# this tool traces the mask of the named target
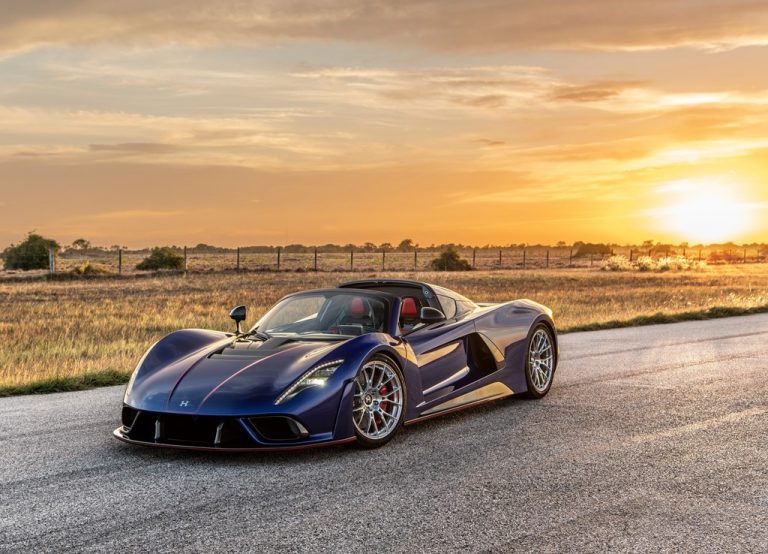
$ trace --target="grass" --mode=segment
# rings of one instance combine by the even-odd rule
[[[360,278],[360,273],[278,273],[210,273],[130,279],[100,279],[61,281],[0,282],[0,395],[74,390],[125,382],[144,350],[158,338],[176,329],[190,327],[233,329],[227,314],[232,305],[247,304],[251,323],[282,295],[302,289],[331,286],[345,280]],[[477,300],[492,302],[527,297],[552,307],[559,328],[564,332],[718,317],[768,311],[768,264],[716,266],[702,273],[614,273],[588,269],[509,271],[483,271],[460,273],[386,273],[392,277],[415,277],[441,284]]]

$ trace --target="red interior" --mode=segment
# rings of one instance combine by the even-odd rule
[[[352,316],[359,317],[365,315],[365,303],[361,297],[354,297],[351,302],[350,307],[350,312]]]
[[[406,318],[416,318],[418,315],[418,309],[417,304],[415,298],[411,297],[402,297],[401,317]]]

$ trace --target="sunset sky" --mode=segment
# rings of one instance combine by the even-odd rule
[[[208,243],[223,245],[398,241],[406,236],[422,244],[448,242],[509,244],[584,240],[630,243],[648,239],[677,242],[768,242],[768,2],[727,0],[647,1],[605,0],[494,1],[490,0],[327,1],[163,0],[31,0],[2,3],[0,22],[0,249],[34,229],[65,244],[82,235],[96,244],[137,246]]]

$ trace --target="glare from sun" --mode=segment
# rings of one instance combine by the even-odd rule
[[[672,194],[674,198],[667,204],[653,211],[655,217],[659,218],[664,229],[677,237],[682,241],[704,244],[720,243],[737,239],[751,228],[751,216],[749,205],[739,198],[737,187],[715,182],[689,181],[681,181],[667,184],[658,190]]]

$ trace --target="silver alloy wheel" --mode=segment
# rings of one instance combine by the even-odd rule
[[[531,383],[538,393],[544,393],[548,388],[552,380],[554,368],[554,353],[552,341],[550,336],[544,329],[538,328],[532,337],[529,349],[529,363]]]
[[[385,438],[395,430],[401,418],[403,405],[403,388],[398,373],[389,363],[383,360],[376,359],[368,362],[362,367],[355,380],[353,403],[353,421],[356,429],[363,437],[374,440],[379,440]]]

